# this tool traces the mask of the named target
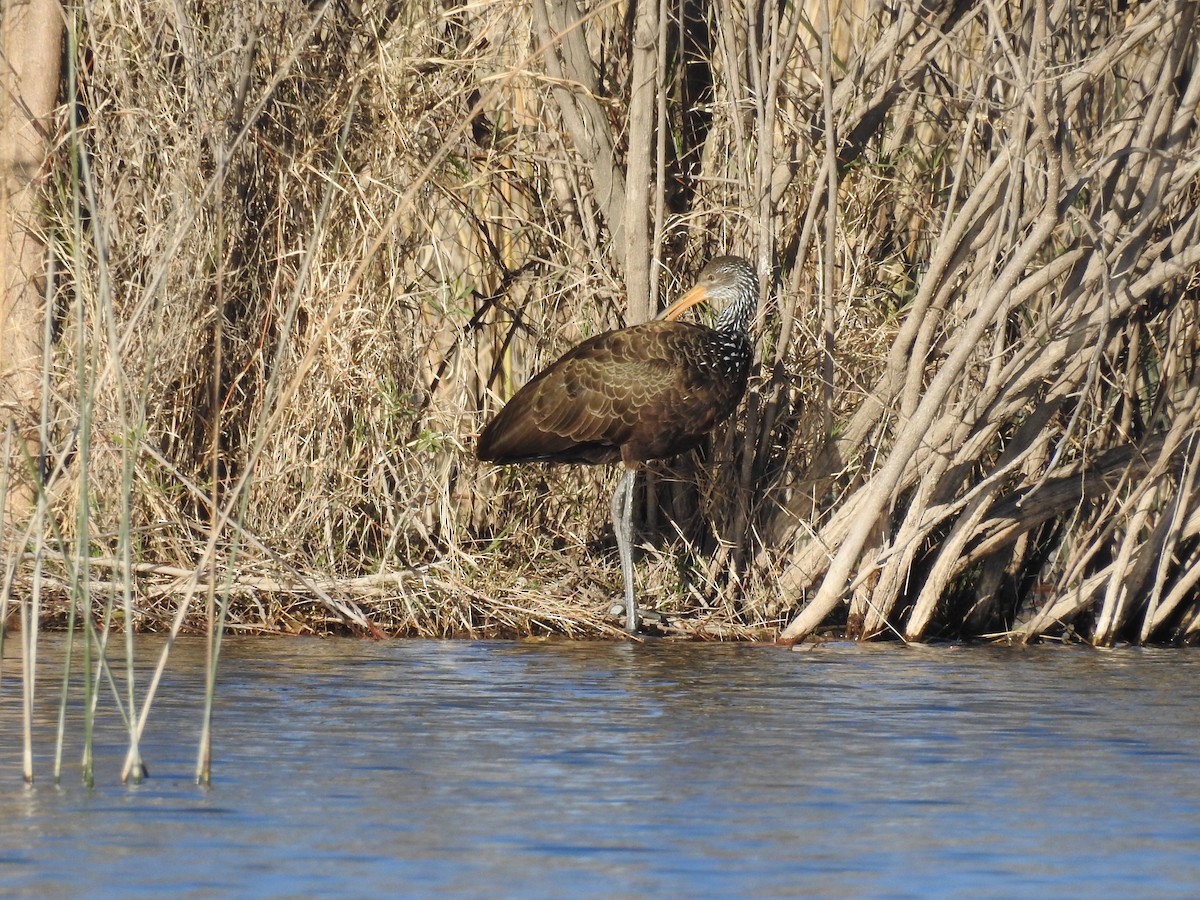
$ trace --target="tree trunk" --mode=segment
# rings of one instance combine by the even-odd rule
[[[40,308],[44,282],[45,250],[37,220],[37,182],[43,170],[50,141],[51,119],[59,83],[63,13],[57,0],[4,0],[2,20],[3,59],[0,63],[0,264],[5,284],[0,303],[0,426],[12,429],[36,457],[36,427],[39,403],[39,375],[42,353]],[[18,448],[7,461],[9,468],[8,514],[16,521],[26,516],[35,494]]]

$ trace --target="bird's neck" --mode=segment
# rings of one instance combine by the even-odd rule
[[[724,335],[733,336],[745,335],[748,330],[753,310],[753,299],[746,296],[736,300],[724,308],[720,314],[715,325],[714,330]]]
[[[735,272],[735,284],[732,298],[719,314],[714,330],[727,337],[744,337],[748,331],[758,301],[758,284],[753,271],[743,263]]]

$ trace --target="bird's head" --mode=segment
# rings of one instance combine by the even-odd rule
[[[758,285],[755,270],[747,261],[739,257],[724,256],[713,259],[701,270],[694,287],[656,317],[661,320],[674,320],[691,307],[703,301],[722,308],[716,330],[736,329],[742,331],[746,330],[758,296]]]

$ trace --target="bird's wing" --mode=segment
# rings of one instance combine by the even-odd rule
[[[575,347],[520,389],[482,433],[476,449],[481,458],[507,462],[543,459],[598,462],[617,459],[616,450],[628,440],[643,415],[668,393],[677,376],[677,360],[672,356],[671,336],[688,325],[674,322],[654,322],[597,335]]]
[[[623,443],[644,412],[675,382],[675,367],[658,338],[657,330],[643,326],[606,333],[581,344],[552,366],[529,388],[533,389],[530,411],[540,429],[581,442]]]

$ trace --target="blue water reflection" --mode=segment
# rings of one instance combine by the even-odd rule
[[[119,719],[108,706],[102,714],[96,789],[79,787],[77,767],[55,789],[48,776],[56,691],[47,681],[39,710],[38,783],[30,790],[20,782],[19,691],[14,660],[6,659],[0,695],[0,891],[15,895],[428,895],[555,897],[714,896],[1194,896],[1200,889],[1200,653],[1181,651],[826,646],[803,654],[768,647],[551,643],[384,642],[235,638],[226,645],[216,715],[214,788],[191,784],[203,681],[201,641],[177,647],[142,747],[152,778],[137,787],[116,784],[124,750]],[[41,659],[56,660],[52,638]],[[149,666],[154,642],[142,638]],[[79,759],[75,735],[67,759]]]

